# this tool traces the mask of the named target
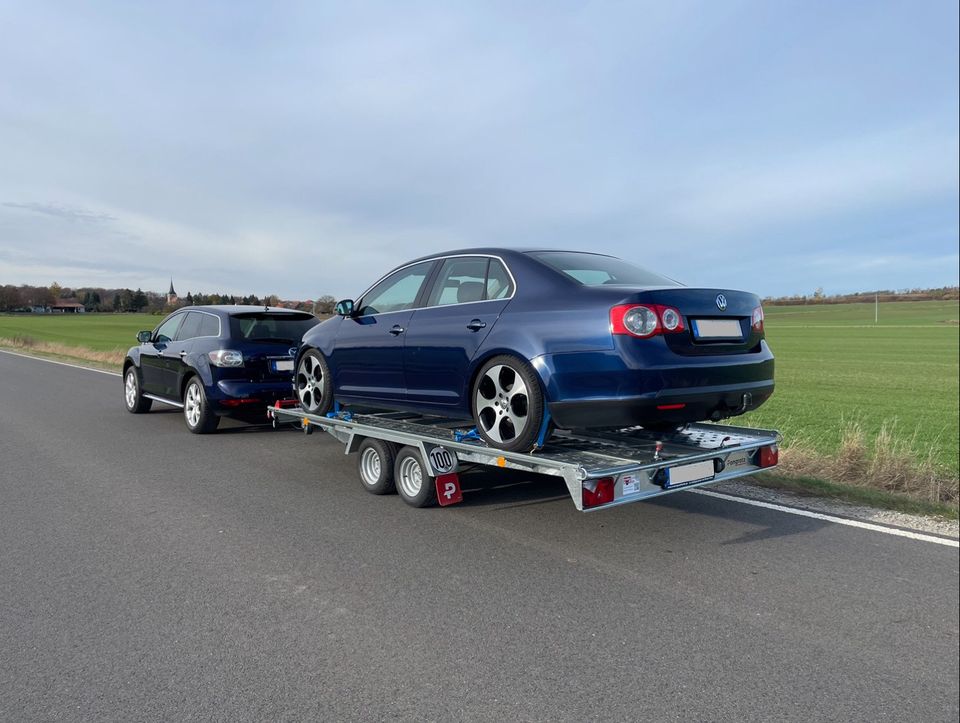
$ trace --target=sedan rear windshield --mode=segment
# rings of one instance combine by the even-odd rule
[[[576,252],[548,251],[550,252],[531,252],[529,255],[568,277],[586,286],[613,285],[648,286],[682,286],[678,282],[624,261],[618,258],[596,254]]]
[[[230,316],[231,337],[238,340],[243,340],[265,342],[280,342],[293,344],[299,341],[305,332],[318,323],[317,318],[309,314],[282,314],[266,312],[252,312]]]

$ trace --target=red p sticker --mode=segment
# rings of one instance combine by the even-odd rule
[[[440,506],[446,506],[458,503],[462,501],[462,492],[460,488],[458,474],[454,473],[437,475],[436,480],[437,499]]]

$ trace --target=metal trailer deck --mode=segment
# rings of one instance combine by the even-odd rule
[[[358,468],[364,487],[378,494],[395,489],[411,505],[448,504],[461,500],[457,471],[468,465],[514,469],[562,478],[578,511],[593,511],[756,473],[777,465],[780,435],[777,431],[712,424],[690,424],[676,432],[664,433],[635,428],[606,432],[556,431],[543,447],[526,452],[509,452],[487,446],[464,421],[398,412],[355,413],[341,410],[322,416],[307,413],[298,406],[283,407],[279,405],[268,410],[274,424],[293,423],[309,433],[318,427],[345,444],[345,454],[361,451]],[[374,473],[389,476],[389,484],[376,488],[367,483]],[[399,463],[402,449],[417,451],[404,453],[406,468]],[[380,458],[373,459],[371,449],[381,450]],[[430,487],[413,496],[424,482]],[[379,447],[364,440],[381,440]],[[393,455],[397,460],[395,475],[392,469]],[[388,452],[382,442],[392,446]],[[416,477],[410,478],[411,466]]]

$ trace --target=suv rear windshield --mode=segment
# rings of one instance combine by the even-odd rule
[[[318,319],[310,314],[301,314],[258,312],[249,312],[230,316],[231,335],[233,339],[250,341],[294,343],[299,342],[304,333],[318,323]]]
[[[618,258],[596,254],[576,252],[531,252],[529,255],[568,277],[586,286],[613,285],[648,286],[682,286],[678,282],[624,261]]]

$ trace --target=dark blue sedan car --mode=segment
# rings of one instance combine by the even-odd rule
[[[762,307],[758,296],[743,291],[692,288],[610,256],[581,252],[484,248],[443,253],[415,260],[388,273],[355,300],[340,301],[336,316],[306,333],[297,357],[295,388],[301,404],[309,412],[326,413],[335,402],[472,419],[486,443],[507,450],[530,450],[553,428],[612,428],[638,425],[659,429],[674,428],[693,421],[716,420],[745,413],[761,405],[774,391],[774,358],[764,338]]]
[[[183,408],[185,424],[191,432],[206,433],[215,430],[221,417],[227,415],[251,421],[264,420],[267,406],[282,398],[288,397],[294,369],[294,354],[303,334],[319,322],[312,314],[279,308],[239,306],[198,306],[181,308],[167,317],[152,331],[139,331],[137,345],[129,350],[123,365],[124,397],[126,408],[133,413],[147,412],[155,401]]]

